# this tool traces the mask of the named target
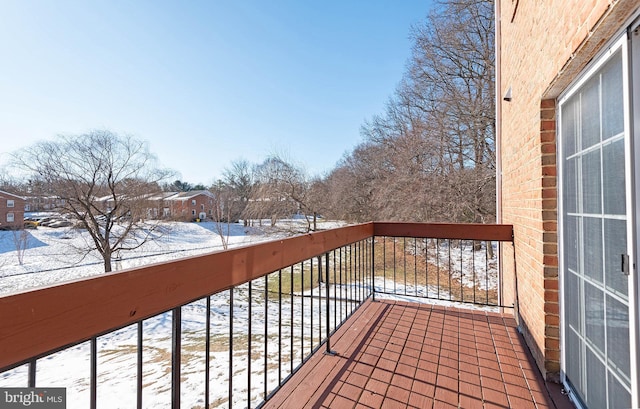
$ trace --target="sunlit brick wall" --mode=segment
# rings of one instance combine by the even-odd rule
[[[499,103],[501,104],[502,223],[514,224],[516,268],[518,279],[519,311],[521,327],[539,367],[548,379],[559,380],[560,352],[558,262],[556,153],[556,98],[571,83],[604,43],[619,31],[638,6],[637,0],[547,0],[541,1],[501,0],[498,25],[501,38]],[[511,263],[504,262],[505,290],[513,289],[514,270]],[[510,86],[512,99],[509,103],[501,99]],[[505,300],[513,299],[513,294],[506,294]],[[506,252],[504,257],[514,257]]]

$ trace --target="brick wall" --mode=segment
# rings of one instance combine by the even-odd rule
[[[556,98],[575,78],[606,42],[619,31],[638,8],[637,0],[547,0],[543,1],[501,0],[498,25],[501,37],[499,96],[504,95],[510,86],[512,90],[512,99],[509,103],[500,98],[502,182],[502,223],[514,224],[516,268],[504,263],[505,289],[513,288],[514,277],[517,272],[520,325],[541,371],[550,380],[559,380],[560,354],[557,211],[556,152]]]
[[[190,196],[186,198],[172,198],[166,201],[171,210],[172,217],[183,220],[189,221],[200,216],[201,211],[202,212],[206,213],[207,218],[211,218],[212,216],[214,205],[214,201],[211,197],[201,194],[192,197]]]
[[[0,228],[20,228],[23,226],[24,220],[25,202],[23,198],[6,192],[0,191]],[[13,213],[13,221],[11,222],[7,221],[7,213]],[[7,206],[8,201],[13,201],[13,206],[11,207]]]

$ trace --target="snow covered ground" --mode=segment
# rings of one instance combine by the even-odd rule
[[[96,251],[86,254],[87,243],[91,240],[87,232],[70,227],[58,228],[40,227],[35,230],[26,230],[26,248],[21,255],[16,249],[21,241],[20,232],[0,231],[0,296],[10,293],[51,284],[100,274],[104,271],[101,257]],[[166,222],[162,226],[157,238],[132,251],[123,252],[113,264],[114,271],[137,267],[147,264],[174,260],[180,258],[202,254],[223,249],[222,240],[217,233],[213,222],[194,223]],[[268,223],[264,223],[262,227],[245,227],[240,224],[231,224],[228,239],[229,247],[235,247],[283,237],[290,230],[296,227],[301,228],[303,222],[299,220],[283,220],[278,222],[276,229],[267,227]],[[336,227],[345,224],[337,222],[320,222],[318,228],[325,229]]]
[[[288,376],[292,360],[295,368],[302,360],[304,354],[324,336],[326,313],[310,308],[312,300],[322,306],[325,289],[318,287],[290,298],[284,296],[282,304],[269,300],[265,311],[263,279],[252,283],[252,310],[249,309],[249,288],[247,284],[234,289],[233,311],[229,308],[230,291],[211,296],[210,323],[211,338],[210,371],[210,401],[216,407],[228,407],[230,329],[233,328],[233,373],[234,407],[245,407],[248,399],[248,386],[250,381],[252,407],[261,401],[265,388],[264,368],[268,367],[267,392],[272,391],[278,384],[278,361],[282,366],[281,378]],[[84,256],[78,250],[87,239],[86,232],[69,228],[42,228],[28,232],[27,247],[20,258],[16,249],[16,239],[12,232],[0,232],[0,295],[63,281],[100,274],[102,270],[101,260],[95,253]],[[103,408],[136,408],[136,383],[138,328],[133,325],[97,338],[98,382],[98,403]],[[132,253],[122,254],[116,265],[117,270],[223,249],[221,239],[215,232],[214,223],[166,223],[167,233]],[[170,312],[143,321],[143,407],[169,408],[171,397],[171,341],[172,319]],[[205,372],[205,337],[207,312],[205,299],[182,307],[182,350],[181,383],[182,407],[204,408]],[[90,345],[85,343],[39,360],[37,366],[37,385],[67,388],[68,408],[87,408],[89,403]],[[463,256],[460,266],[475,262],[484,282],[488,272],[482,251],[475,254],[462,248],[442,248],[433,250],[441,261]],[[232,247],[276,238],[280,234],[234,224],[229,239]],[[447,298],[446,294],[431,286],[414,288],[377,277],[375,284],[378,289],[394,287],[398,293]],[[27,367],[23,366],[0,374],[0,387],[27,386]],[[351,294],[359,284],[349,283],[342,286],[330,286],[330,294]],[[349,310],[354,305],[343,303],[334,307]],[[247,335],[250,324],[252,335],[251,350]],[[431,303],[450,304],[443,301],[427,300]],[[283,328],[284,337],[279,337],[278,328]],[[331,327],[335,326],[331,309]],[[463,273],[454,269],[454,275]]]

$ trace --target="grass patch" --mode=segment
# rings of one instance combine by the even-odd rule
[[[270,274],[268,278],[268,287],[270,298],[277,299],[278,292],[289,295],[292,293],[298,293],[310,290],[317,287],[319,283],[319,270],[317,262],[314,262],[313,271],[310,262],[306,262],[303,266],[297,265],[292,268],[289,268]]]

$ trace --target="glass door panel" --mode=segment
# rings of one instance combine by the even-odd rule
[[[629,277],[623,271],[629,252],[628,234],[631,218],[628,213],[627,165],[630,159],[627,145],[629,133],[625,131],[624,49],[624,42],[620,41],[585,79],[560,102],[560,144],[562,253],[564,361],[565,381],[587,408],[607,408],[630,407],[632,402],[629,306]]]

